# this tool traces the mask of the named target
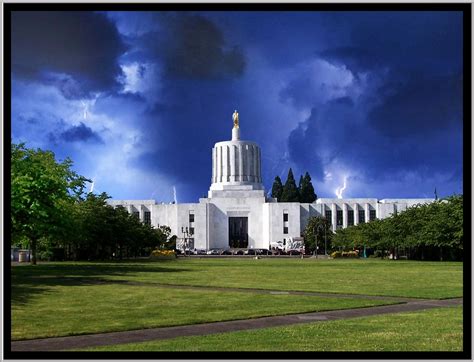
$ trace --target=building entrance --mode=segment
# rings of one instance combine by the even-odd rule
[[[229,246],[233,248],[248,248],[248,217],[229,217]]]

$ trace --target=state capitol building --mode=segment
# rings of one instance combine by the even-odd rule
[[[373,220],[377,218],[382,219],[416,204],[429,203],[435,199],[399,199],[349,198],[345,199],[319,198],[314,203],[280,202],[273,198],[266,197],[261,175],[261,151],[257,143],[240,139],[240,131],[238,115],[235,111],[231,140],[216,143],[212,150],[212,178],[207,198],[200,198],[198,203],[168,204],[159,204],[154,200],[108,200],[111,206],[123,206],[129,213],[136,214],[141,220],[154,226],[165,225],[171,227],[171,235],[183,236],[182,229],[188,228],[190,241],[189,248],[208,250],[214,248],[224,249],[235,248],[243,248],[270,249],[270,242],[285,241],[291,238],[300,237],[310,217],[319,216],[329,219],[333,231]]]

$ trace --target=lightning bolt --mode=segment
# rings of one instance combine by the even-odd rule
[[[175,204],[179,203],[177,201],[177,195],[176,188],[177,187],[173,186],[173,192],[174,202]]]
[[[81,104],[84,106],[83,115],[83,119],[86,120],[87,118],[88,105],[85,102],[81,100]]]
[[[346,189],[347,183],[347,176],[344,176],[343,185],[342,187],[336,189],[335,192],[338,199],[342,199],[343,198],[342,195],[343,191]]]

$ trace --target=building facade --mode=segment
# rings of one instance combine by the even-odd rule
[[[190,238],[189,249],[265,248],[269,249],[270,243],[300,237],[310,217],[321,216],[330,219],[333,231],[377,219],[382,219],[416,204],[431,202],[435,199],[387,199],[379,200],[372,198],[337,199],[321,198],[312,203],[281,203],[272,198],[266,197],[261,176],[261,150],[255,142],[241,140],[238,116],[236,111],[233,116],[234,122],[231,140],[216,143],[212,150],[212,179],[207,198],[200,198],[198,203],[168,204],[158,203],[154,200],[109,200],[109,205],[125,207],[130,213],[135,214],[143,221],[157,227],[164,224],[171,228],[171,233],[179,238]]]

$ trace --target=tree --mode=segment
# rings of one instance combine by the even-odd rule
[[[302,203],[311,203],[315,201],[316,201],[317,197],[315,193],[314,188],[311,181],[311,177],[307,171],[304,176],[300,180],[300,185],[299,189],[300,201]]]
[[[303,234],[305,245],[305,250],[311,253],[317,250],[318,245],[320,250],[325,241],[330,241],[332,236],[330,221],[325,218],[318,216],[309,219],[307,224],[303,232]],[[330,249],[328,242],[327,248]]]
[[[12,142],[11,149],[11,209],[12,235],[14,240],[16,236],[23,236],[29,240],[32,253],[31,264],[36,264],[37,245],[40,238],[48,238],[58,234],[62,224],[63,210],[64,203],[72,202],[83,193],[85,178],[72,171],[72,161],[68,158],[62,162],[56,162],[54,154],[50,151],[44,151],[40,149],[27,149],[23,143],[17,145]]]
[[[279,176],[276,176],[272,186],[272,190],[271,194],[272,198],[276,198],[278,202],[279,201],[280,201],[283,191],[283,186],[281,180]]]
[[[289,170],[287,179],[285,185],[284,185],[282,194],[281,198],[281,202],[299,202],[299,194],[293,174],[291,167]]]

